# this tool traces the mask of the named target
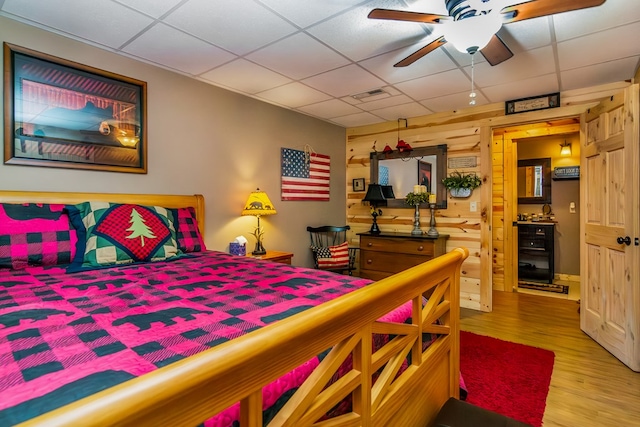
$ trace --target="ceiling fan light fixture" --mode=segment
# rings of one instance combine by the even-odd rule
[[[501,28],[502,22],[502,18],[499,12],[494,9],[491,12],[454,21],[449,21],[445,23],[446,27],[444,29],[445,39],[453,45],[459,52],[473,54],[487,45],[495,33]]]

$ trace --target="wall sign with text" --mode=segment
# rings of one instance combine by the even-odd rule
[[[552,108],[556,108],[560,106],[560,93],[553,93],[544,95],[519,99],[507,101],[505,103],[505,114],[507,115]]]
[[[568,166],[566,167],[558,167],[554,168],[552,180],[560,180],[579,179],[580,175],[580,166]]]

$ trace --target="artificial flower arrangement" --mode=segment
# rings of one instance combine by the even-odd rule
[[[425,203],[429,202],[430,198],[429,200],[430,193],[426,192],[409,192],[405,197],[405,203],[412,206],[422,204],[420,203]]]

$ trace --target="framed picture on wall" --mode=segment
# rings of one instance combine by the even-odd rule
[[[138,80],[94,68],[10,44],[4,43],[5,90],[4,163],[10,164],[139,173],[147,173],[146,102],[146,83]]]
[[[428,162],[418,161],[418,184],[426,187],[427,192],[431,193],[432,169],[432,164]]]

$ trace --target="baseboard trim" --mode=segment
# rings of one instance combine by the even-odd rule
[[[560,280],[569,281],[580,282],[580,276],[578,275],[573,275],[560,273],[558,274],[554,274],[554,280]]]

